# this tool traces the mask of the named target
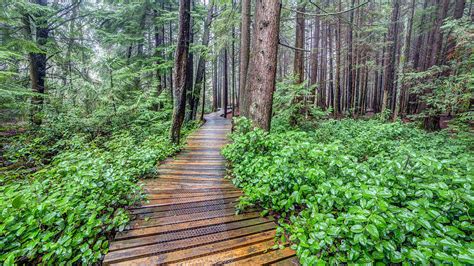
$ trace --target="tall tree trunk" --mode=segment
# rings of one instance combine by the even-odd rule
[[[188,55],[187,70],[188,73],[186,81],[187,85],[186,86],[188,90],[187,93],[188,109],[186,113],[185,114],[185,121],[189,122],[192,118],[192,111],[194,108],[194,100],[193,102],[194,94],[193,82],[194,72],[194,52],[189,51]],[[194,41],[194,31],[193,33],[194,25],[194,20],[191,15],[190,20],[189,41],[190,45],[192,45]],[[191,11],[194,11],[195,1],[191,0]]]
[[[316,16],[314,20],[314,27],[312,39],[312,47],[310,56],[311,58],[311,70],[310,81],[310,85],[314,85],[317,83],[318,75],[318,53],[319,37],[320,25],[319,27],[320,22],[318,16]],[[314,104],[316,107],[317,101],[317,85],[314,89]]]
[[[443,57],[443,64],[453,56],[454,52],[455,45],[455,41],[454,37],[450,35],[448,38],[446,46],[445,53]],[[464,9],[465,8],[466,0],[456,0],[455,4],[455,8],[453,14],[453,18],[457,20],[461,18],[462,18]]]
[[[352,57],[354,67],[352,76],[353,78],[353,82],[352,86],[353,90],[353,95],[352,99],[351,104],[353,111],[352,115],[355,116],[359,113],[360,88],[360,49],[359,45],[353,45],[353,53],[352,51],[353,59]],[[355,24],[357,27],[361,24],[360,21],[361,16],[360,15],[359,9],[355,9]],[[358,44],[360,32],[356,31],[353,37],[353,43]],[[360,2],[357,0],[357,4]]]
[[[440,63],[441,59],[441,54],[443,42],[443,34],[441,28],[442,25],[445,18],[446,18],[449,7],[449,0],[440,0],[442,1],[441,5],[438,6],[438,12],[435,23],[434,28],[435,26],[434,32],[433,43],[431,53],[431,61],[430,66],[432,66]]]
[[[350,25],[348,31],[348,37],[347,41],[348,45],[348,53],[347,58],[348,62],[347,85],[347,98],[346,100],[347,110],[350,111],[353,94],[353,59],[352,61],[353,53],[353,44],[352,46],[353,38],[353,31],[352,27],[354,20],[354,11],[352,10],[350,12]],[[355,4],[355,0],[351,0],[351,10],[352,8],[353,10]]]
[[[341,103],[341,89],[340,78],[341,50],[341,36],[342,38],[341,31],[341,18],[342,17],[338,16],[336,31],[336,67],[335,88],[335,101],[334,112],[336,116],[340,114],[342,110],[340,105]],[[338,0],[338,11],[339,13],[342,9],[342,0]]]
[[[383,113],[389,104],[389,97],[391,102],[393,99],[393,90],[394,82],[396,67],[396,52],[398,37],[398,22],[400,6],[400,0],[392,0],[392,12],[391,19],[390,28],[388,32],[387,43],[387,54],[385,58],[385,66],[383,98],[382,103],[382,108],[381,110]]]
[[[137,46],[137,55],[138,61],[135,62],[138,66],[136,70],[137,74],[133,81],[133,88],[136,89],[141,89],[142,87],[141,76],[141,72],[139,71],[141,68],[143,64],[144,44],[145,41],[144,36],[145,27],[147,16],[147,11],[149,7],[148,2],[144,2],[143,4],[142,11],[139,22],[138,31],[138,36],[136,36],[139,40]]]
[[[196,120],[197,109],[198,107],[200,91],[204,84],[204,79],[206,58],[204,54],[199,55],[196,77],[194,85],[194,91],[192,95],[192,101],[193,101],[191,113],[191,118]],[[207,47],[209,43],[210,35],[210,28],[212,20],[213,6],[212,0],[209,7],[208,6],[208,11],[204,26],[202,41],[201,43],[202,47]]]
[[[223,57],[223,103],[224,118],[227,118],[228,97],[228,56],[227,47],[224,48]]]
[[[404,53],[403,60],[401,68],[402,68],[402,73],[406,73],[409,66],[411,65],[410,60],[411,39],[412,37],[413,22],[416,4],[416,0],[412,0],[409,19],[408,17],[406,36],[404,46]],[[409,95],[407,86],[404,84],[402,79],[400,79],[400,96],[399,106],[395,108],[394,119],[396,119],[399,112],[403,115],[408,112],[408,101]]]
[[[294,68],[295,84],[301,84],[304,80],[304,60],[303,56],[304,56],[302,49],[304,49],[305,33],[305,19],[303,14],[305,11],[305,4],[299,4],[297,8],[296,20],[295,31],[296,29],[295,45],[296,49],[294,59]]]
[[[186,93],[189,89],[189,84],[187,81],[190,74],[188,71],[189,69],[187,66],[189,53],[190,33],[190,10],[191,0],[180,0],[179,13],[179,22],[178,41],[175,55],[174,72],[174,104],[172,122],[170,133],[171,141],[176,144],[179,143],[181,128],[184,120],[186,101]]]
[[[379,80],[378,84],[379,84],[378,90],[378,94],[379,96],[377,99],[377,111],[375,112],[379,112],[382,110],[381,109],[383,98],[384,79],[385,59],[387,53],[387,49],[386,45],[383,45],[380,61],[380,71]],[[384,34],[383,43],[386,43],[387,39],[387,34]]]
[[[248,116],[249,107],[248,104],[249,95],[247,94],[246,87],[246,82],[248,73],[248,69],[250,48],[250,28],[251,20],[250,16],[251,8],[251,0],[242,0],[241,5],[241,12],[242,16],[241,23],[241,31],[240,60],[240,64],[239,95],[239,109],[240,115],[244,116]]]
[[[206,100],[206,71],[204,71],[203,79],[202,94],[201,113],[200,117],[200,121],[204,121],[205,106]]]
[[[171,68],[170,73],[170,94],[171,102],[175,103],[174,102],[174,84],[173,76],[174,70],[175,69]],[[169,45],[172,45],[173,43],[173,33],[172,20],[169,20],[168,27],[169,25]],[[172,6],[170,3],[169,8],[169,12],[172,12]]]
[[[430,56],[431,60],[427,67],[439,64],[442,60],[441,61],[443,39],[443,35],[441,27],[445,18],[446,18],[449,7],[449,0],[439,0],[442,2],[437,4],[437,12],[435,22],[433,28],[433,39],[431,47],[432,48]],[[440,130],[440,116],[437,114],[428,114],[424,119],[424,128],[429,131]],[[420,112],[429,107],[429,103],[422,103]],[[424,93],[430,94],[433,89],[429,89]]]
[[[30,78],[32,91],[34,94],[31,99],[30,121],[35,125],[41,125],[42,121],[42,113],[44,99],[46,70],[47,54],[45,53],[37,53],[33,52],[29,54],[30,68]],[[46,15],[41,11],[37,17],[35,17],[36,33],[36,43],[40,49],[46,51],[45,48],[49,34],[49,30]],[[25,27],[29,38],[31,38],[32,31],[31,28],[32,27],[29,16],[25,14],[24,21]],[[47,7],[47,0],[36,0],[35,3],[43,7]]]
[[[213,74],[212,87],[213,91],[212,110],[214,112],[216,112],[218,107],[218,85],[217,66],[217,59],[216,57],[213,61]]]
[[[326,31],[327,26],[327,22],[326,21],[321,23],[321,47],[322,45],[321,54],[321,59],[320,64],[321,62],[320,73],[319,92],[318,99],[320,108],[325,109],[326,107],[326,95],[327,73],[327,29]]]
[[[154,31],[155,51],[156,63],[158,67],[162,64],[163,60],[162,61],[163,53],[159,50],[163,44],[163,37],[161,28],[157,25],[155,25],[154,27]],[[160,69],[158,68],[156,71],[156,76],[157,84],[156,88],[157,96],[161,94],[163,89]],[[159,2],[164,0],[158,0],[155,2],[156,6],[153,12],[153,16],[156,24],[156,20],[158,17],[158,12],[157,7],[159,6]]]
[[[400,86],[401,82],[400,80],[400,76],[398,73],[402,73],[403,69],[403,64],[401,63],[402,51],[402,41],[398,41],[397,43],[396,52],[395,73],[397,73],[397,74],[394,78],[394,87],[392,99],[391,104],[392,115],[392,119],[396,119],[396,116],[398,116],[398,109],[400,98]],[[398,39],[402,40],[401,39],[400,33],[403,32],[403,26],[402,22],[399,22],[400,27],[399,25],[398,36],[399,34]]]
[[[268,131],[270,129],[272,110],[273,94],[275,87],[275,83],[277,59],[278,49],[281,5],[279,1],[271,0],[256,0],[255,25],[254,38],[248,72],[248,78],[246,87],[249,97],[249,116],[254,125]]]
[[[333,41],[332,32],[332,24],[328,24],[327,31],[328,42],[328,46],[329,58],[328,57],[329,63],[329,74],[328,93],[329,99],[328,103],[329,107],[335,107],[335,98],[336,98],[334,94],[333,69],[333,58],[332,39]]]
[[[166,72],[168,71],[163,71],[162,76],[162,81],[163,85],[162,86],[163,88],[167,88],[167,76]],[[163,45],[165,45],[165,23],[162,23],[161,25],[161,29],[162,33],[161,33]],[[161,10],[163,13],[165,9],[165,5],[164,0],[160,0],[161,4]],[[163,58],[165,58],[165,54],[163,51],[162,54]]]
[[[236,116],[235,115],[235,109],[237,105],[236,92],[236,76],[235,71],[236,73],[235,60],[235,27],[233,27],[232,30],[232,35],[231,54],[231,59],[232,75],[231,79],[232,85],[232,92],[231,97],[232,101],[232,117]],[[234,7],[234,0],[233,3],[233,9]]]
[[[422,48],[421,53],[422,51],[422,60],[421,62],[422,66],[421,70],[425,70],[431,67],[432,58],[432,54],[431,53],[434,45],[433,40],[436,34],[436,22],[439,9],[440,4],[441,5],[440,0],[432,0],[431,3],[432,7],[429,8],[431,9],[435,8],[435,12],[430,12],[429,15],[430,15],[428,21],[429,29],[430,29],[425,38],[425,44]],[[422,103],[421,103],[419,107],[424,108]]]
[[[423,43],[423,39],[426,34],[423,31],[424,24],[426,23],[426,13],[425,13],[428,6],[428,4],[430,0],[425,0],[423,6],[423,13],[421,17],[420,22],[418,29],[418,34],[416,38],[416,40],[413,51],[413,68],[416,70],[420,70],[422,65],[421,60],[421,47]]]

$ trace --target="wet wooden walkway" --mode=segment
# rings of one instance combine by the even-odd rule
[[[189,136],[187,147],[173,159],[166,160],[158,168],[159,178],[145,181],[145,188],[149,195],[149,202],[145,203],[139,208],[133,209],[132,213],[136,216],[127,230],[116,235],[115,239],[110,245],[110,250],[102,262],[107,265],[209,265],[216,264],[253,265],[296,265],[298,261],[293,250],[288,247],[282,250],[273,250],[276,223],[270,218],[261,218],[258,211],[252,210],[235,216],[235,204],[242,192],[235,188],[230,181],[225,179],[225,160],[220,154],[220,150],[227,141],[226,135],[230,132],[230,121],[220,117],[216,112],[206,117],[207,122],[198,130]]]

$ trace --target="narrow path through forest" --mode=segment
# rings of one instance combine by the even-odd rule
[[[270,218],[261,218],[257,210],[251,210],[235,216],[235,205],[242,192],[225,179],[225,159],[220,155],[220,150],[228,141],[226,136],[230,131],[231,121],[220,117],[217,112],[206,116],[206,123],[198,130],[189,136],[187,146],[174,158],[165,161],[158,167],[159,177],[145,181],[145,189],[149,194],[149,201],[138,208],[131,210],[135,217],[128,230],[117,234],[110,246],[110,251],[104,259],[104,264],[142,265],[171,264],[200,265],[219,264],[258,265],[262,264],[289,265],[298,264],[295,252],[288,247],[282,250],[273,250],[276,223]]]

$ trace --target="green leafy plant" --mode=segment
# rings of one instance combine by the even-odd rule
[[[427,133],[411,126],[399,123],[384,123],[379,120],[358,121],[346,120],[321,122],[316,129],[307,132],[297,131],[270,133],[258,129],[241,131],[248,128],[249,121],[239,120],[232,138],[233,142],[224,149],[223,154],[231,162],[233,180],[245,193],[238,207],[261,206],[268,213],[273,213],[279,217],[278,222],[287,234],[302,263],[306,265],[312,265],[324,262],[331,264],[350,263],[398,263],[405,262],[415,264],[470,264],[474,262],[472,240],[473,231],[472,216],[474,194],[472,189],[473,179],[472,139],[450,137],[447,133]]]
[[[40,130],[30,143],[26,139],[32,135],[18,136],[16,144],[8,146],[8,159],[23,162],[43,158],[47,152],[54,154],[48,163],[33,163],[41,170],[26,174],[18,174],[17,170],[7,171],[0,179],[0,248],[2,252],[0,259],[5,265],[28,263],[53,264],[66,262],[92,264],[98,261],[108,250],[108,239],[114,231],[124,229],[130,218],[125,208],[136,203],[144,198],[141,187],[137,185],[138,177],[154,175],[157,162],[176,152],[180,147],[173,145],[168,139],[170,107],[158,112],[150,110],[151,103],[145,103],[131,108],[119,110],[120,116],[111,113],[107,115],[99,111],[89,117],[79,118],[72,113],[58,117]],[[194,128],[196,124],[190,124],[185,128],[185,133]],[[161,105],[169,106],[169,102]]]

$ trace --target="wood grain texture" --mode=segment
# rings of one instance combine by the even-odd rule
[[[207,116],[205,124],[188,138],[188,146],[173,158],[167,159],[159,165],[157,178],[144,180],[144,188],[148,195],[148,200],[139,207],[130,209],[134,219],[124,232],[118,232],[110,245],[109,253],[104,258],[103,265],[210,265],[214,264],[257,265],[275,264],[282,265],[294,265],[298,261],[293,250],[286,248],[282,250],[273,250],[276,223],[272,217],[260,217],[258,210],[249,210],[237,215],[235,207],[242,192],[225,178],[225,160],[220,153],[221,148],[227,143],[226,135],[230,132],[231,122],[220,117],[216,112]]]

